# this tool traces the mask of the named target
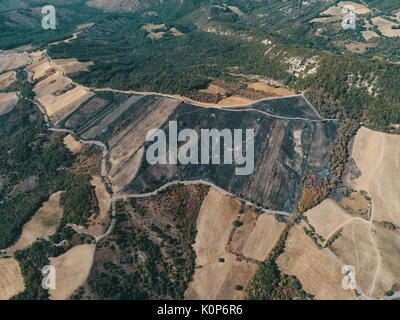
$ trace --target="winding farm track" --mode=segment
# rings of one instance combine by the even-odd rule
[[[326,119],[322,117],[308,99],[304,95],[303,93],[289,96],[268,98],[252,102],[251,104],[225,107],[200,105],[186,100],[185,98],[171,95],[149,92],[124,91],[107,88],[103,89],[95,88],[87,88],[93,91],[112,91],[116,92],[146,95],[156,95],[162,97],[170,98],[182,101],[198,107],[234,112],[244,111],[257,112],[277,119],[294,120],[304,120],[316,122],[335,121],[339,121],[336,119]],[[107,237],[113,230],[116,222],[115,217],[116,213],[115,206],[116,201],[134,198],[141,198],[156,195],[161,191],[171,186],[180,184],[187,185],[203,184],[208,185],[216,189],[222,193],[244,202],[248,205],[257,208],[265,213],[289,217],[293,215],[287,212],[271,210],[262,208],[251,202],[244,199],[239,198],[234,195],[210,182],[203,180],[195,180],[191,181],[172,181],[149,193],[137,194],[125,194],[113,193],[111,204],[111,222],[108,229],[104,234],[97,236],[78,226],[70,225],[76,232],[88,234],[93,237],[96,243]],[[282,99],[300,96],[303,98],[319,119],[309,119],[298,117],[285,117],[273,114],[263,111],[251,108],[255,103],[270,100]],[[102,148],[103,152],[101,170],[101,175],[107,185],[111,187],[111,183],[108,176],[107,161],[108,150],[106,145],[99,141],[88,141],[78,138],[79,141],[85,144],[92,144]],[[77,137],[77,134],[71,130],[53,127],[45,109],[41,105],[38,101],[33,100],[33,102],[44,116],[47,124],[50,131],[70,133]],[[341,266],[345,265],[329,248],[323,248],[325,253]],[[32,82],[31,73],[27,68],[32,62],[32,58],[25,52],[20,54],[29,58],[29,62],[26,66],[25,70],[28,75],[28,80]],[[377,299],[386,300],[396,299],[400,297],[400,292],[396,292],[395,294],[389,297],[385,296]],[[363,293],[357,283],[357,289],[362,299],[371,299]],[[46,50],[45,53],[48,58],[50,63],[53,68],[57,68],[52,61]],[[62,74],[66,77],[64,71],[60,68]],[[233,110],[236,107],[240,107],[243,109]],[[372,218],[371,216],[370,229],[372,228]],[[78,36],[74,34],[72,38]],[[244,109],[242,107],[250,107]]]

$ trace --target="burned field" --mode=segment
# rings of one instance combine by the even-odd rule
[[[320,177],[325,177],[328,173],[326,169],[329,161],[329,151],[336,137],[338,123],[334,121],[318,120],[319,116],[301,95],[285,99],[267,100],[248,106],[227,109],[196,106],[166,96],[132,94],[109,91],[97,91],[94,95],[58,124],[74,131],[84,140],[100,140],[109,148],[108,161],[110,177],[114,190],[124,193],[145,193],[154,191],[166,184],[175,181],[207,181],[216,185],[237,196],[270,209],[294,212],[302,189],[302,178],[312,172]],[[235,151],[221,136],[220,147],[221,160],[220,164],[212,164],[210,151],[210,164],[188,164],[149,164],[145,155],[152,142],[146,142],[146,136],[149,130],[159,128],[165,132],[168,144],[169,136],[169,126],[171,121],[176,121],[178,133],[185,129],[193,129],[201,136],[201,129],[231,130],[242,129],[244,134],[247,129],[254,129],[254,168],[249,175],[237,175],[235,170],[249,164],[224,164],[224,147]],[[247,158],[246,149],[246,142],[243,138],[243,156]],[[186,142],[179,142],[177,147],[178,151]]]

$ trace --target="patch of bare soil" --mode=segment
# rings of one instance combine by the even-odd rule
[[[63,141],[65,145],[71,152],[75,154],[79,153],[83,150],[84,146],[81,142],[77,141],[72,134],[68,134],[64,139]]]

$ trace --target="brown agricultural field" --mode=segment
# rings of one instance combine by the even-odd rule
[[[10,248],[11,253],[12,252],[23,249],[29,246],[35,242],[39,238],[44,238],[51,235],[55,233],[61,221],[63,214],[63,210],[60,206],[60,198],[62,193],[61,191],[51,195],[48,201],[43,204],[43,205],[32,218],[31,220],[24,225],[21,236],[15,244],[15,245]]]
[[[395,23],[382,17],[374,17],[376,18],[372,18],[372,20],[373,24],[377,26],[383,35],[389,37],[400,37],[400,29],[392,29],[392,27],[399,27],[400,25],[399,23]]]
[[[17,103],[18,101],[18,97],[16,92],[11,92],[9,93],[0,93],[0,116],[4,115],[12,110]]]
[[[94,64],[92,63],[94,62],[80,62],[75,59],[71,58],[73,59],[56,59],[52,60],[55,66],[60,68],[61,69],[66,73],[64,74],[69,74],[78,72],[83,71],[88,71],[88,67]]]
[[[193,246],[196,253],[196,269],[193,281],[189,283],[189,287],[185,293],[185,299],[244,299],[244,291],[235,290],[235,285],[242,285],[244,288],[256,269],[256,264],[238,260],[236,256],[230,253],[227,249],[231,234],[234,228],[233,223],[237,218],[242,204],[236,200],[224,195],[212,188],[204,200],[201,208],[197,222],[197,233],[195,245]],[[222,258],[223,262],[218,260]]]
[[[29,61],[28,57],[17,54],[12,54],[8,55],[0,55],[0,73],[1,73],[5,71],[16,69],[27,64]]]
[[[251,211],[246,211],[241,218],[242,223],[243,221],[243,226],[236,228],[229,246],[229,249],[233,252],[252,259],[260,261],[264,261],[275,246],[280,236],[286,225],[284,222],[280,222],[273,215],[265,214],[261,214],[259,215]]]
[[[350,215],[339,205],[331,199],[327,199],[315,207],[307,211],[305,214],[310,224],[315,228],[317,233],[327,240],[331,237],[345,225],[355,218]]]
[[[399,182],[400,176],[400,136],[377,132],[363,127],[357,132],[352,149],[352,157],[355,161],[358,168],[361,172],[361,176],[350,182],[352,187],[360,191],[366,191],[371,198],[372,206],[372,216],[374,220],[379,222],[388,221],[400,226],[400,186]]]
[[[2,74],[0,74],[0,90],[5,90],[9,87],[15,83],[16,79],[16,72],[14,71],[10,71]]]
[[[3,257],[0,261],[0,300],[7,300],[24,290],[24,282],[21,273],[20,267],[18,261],[12,258],[8,259],[3,259]]]
[[[248,87],[255,90],[260,91],[271,94],[275,96],[286,96],[295,94],[296,92],[297,91],[285,88],[279,88],[273,87],[262,82],[255,82],[249,84]]]
[[[56,290],[49,290],[51,300],[68,300],[75,290],[84,284],[90,272],[92,266],[95,249],[95,244],[85,244],[83,245],[76,246],[66,252],[66,253],[55,258],[50,258],[50,264],[56,268]]]
[[[313,240],[305,233],[302,226],[296,225],[290,231],[286,244],[285,252],[277,259],[277,263],[280,269],[283,273],[296,276],[301,282],[304,290],[309,293],[314,295],[315,299],[322,300],[347,300],[356,299],[354,292],[351,290],[344,290],[341,284],[344,276],[341,271],[341,266],[337,263],[315,244]]]

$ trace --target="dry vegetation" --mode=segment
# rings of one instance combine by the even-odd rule
[[[104,233],[106,229],[110,222],[110,216],[109,211],[111,203],[111,197],[107,191],[103,179],[97,176],[92,176],[91,184],[95,187],[95,192],[97,199],[99,207],[99,212],[89,218],[88,223],[89,224],[88,231],[96,235],[100,235]]]

